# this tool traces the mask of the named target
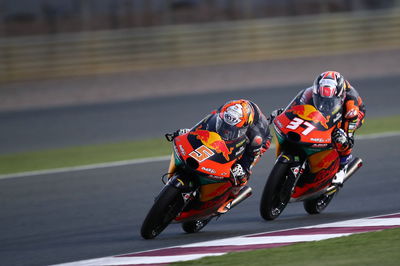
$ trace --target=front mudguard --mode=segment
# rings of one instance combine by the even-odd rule
[[[168,180],[167,185],[170,185],[184,192],[194,191],[195,185],[192,178],[187,177],[183,175],[175,174]]]

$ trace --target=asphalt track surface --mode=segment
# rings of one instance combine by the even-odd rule
[[[388,137],[380,139],[357,140],[355,153],[364,159],[365,165],[346,184],[324,213],[317,215],[307,215],[300,203],[291,203],[277,220],[270,222],[263,221],[258,212],[260,196],[267,175],[273,164],[273,151],[268,152],[254,170],[250,183],[254,190],[253,196],[216,221],[212,221],[201,233],[185,235],[179,225],[171,225],[155,240],[142,240],[139,234],[141,223],[161,187],[160,175],[166,171],[168,162],[160,162],[55,174],[0,180],[0,265],[45,265],[113,255],[260,232],[291,228],[396,212],[400,211],[400,182],[398,158],[400,154],[399,137]],[[288,102],[304,84],[297,87],[279,88],[267,90],[251,89],[225,94],[199,95],[195,97],[184,97],[172,99],[158,99],[141,102],[68,108],[1,114],[0,121],[14,126],[15,134],[1,133],[1,137],[7,136],[13,145],[8,146],[1,141],[2,149],[15,150],[32,150],[45,147],[58,147],[80,144],[107,142],[128,139],[130,133],[137,138],[148,136],[158,137],[166,131],[193,124],[212,108],[229,98],[243,97],[253,99],[267,112]],[[378,80],[361,80],[353,82],[360,90],[368,105],[368,116],[377,117],[392,114],[400,114],[400,108],[397,103],[399,77],[389,77]],[[99,134],[90,139],[90,129]],[[29,139],[16,145],[21,136]],[[135,126],[125,124],[131,119],[135,122]]]
[[[284,106],[302,89],[311,84],[299,84],[295,86],[290,86],[271,88],[251,88],[235,91],[176,97],[168,97],[136,101],[132,101],[108,104],[103,104],[14,112],[0,112],[0,154],[35,150],[49,148],[56,148],[80,145],[85,145],[148,138],[160,138],[164,133],[184,127],[190,127],[211,111],[230,99],[244,98],[254,100],[266,114],[277,108]],[[356,80],[351,81],[366,101],[368,117],[395,115],[400,114],[400,95],[399,90],[400,76],[390,76],[380,78]]]

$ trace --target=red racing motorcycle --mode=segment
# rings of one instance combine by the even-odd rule
[[[341,119],[341,107],[339,103],[330,107],[328,113],[325,109],[324,114],[317,110],[314,106],[293,101],[283,112],[274,119],[273,124],[276,134],[277,142],[277,158],[265,185],[262,195],[260,207],[260,214],[266,220],[273,220],[280,215],[289,202],[295,202],[302,201],[305,209],[310,214],[317,214],[323,211],[328,205],[341,186],[332,182],[339,168],[340,162],[339,154],[332,144],[331,134],[335,128],[340,127]],[[343,181],[346,181],[362,166],[362,159],[354,158],[349,164]]]
[[[228,141],[223,140],[220,135],[212,130],[215,126],[215,120],[209,118],[204,120],[187,133],[179,136],[166,135],[167,139],[173,143],[173,153],[167,181],[164,187],[156,198],[154,203],[143,222],[141,229],[141,236],[146,239],[152,239],[158,235],[171,223],[181,223],[184,231],[188,233],[198,232],[213,218],[224,213],[251,195],[252,191],[250,187],[245,186],[239,187],[234,184],[231,171],[232,165],[243,155],[248,138],[244,136]]]

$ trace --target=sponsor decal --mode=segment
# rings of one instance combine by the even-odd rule
[[[275,119],[274,122],[279,128],[282,128],[283,126],[281,122],[277,119]],[[275,128],[277,128],[276,126]]]
[[[210,173],[215,174],[216,172],[214,169],[205,167],[204,166],[200,168],[205,171]]]
[[[338,112],[333,120],[333,123],[336,123],[342,116],[343,115],[339,112],[339,114]]]
[[[186,153],[182,145],[179,145],[179,149],[181,154],[184,156],[186,156]]]
[[[348,118],[352,118],[357,116],[358,114],[358,110],[354,109],[351,110],[350,110],[346,113],[345,117]]]
[[[237,148],[243,145],[246,141],[246,139],[244,139],[241,141],[237,144],[236,143],[236,148]]]
[[[244,152],[245,148],[244,146],[241,146],[237,152],[236,151],[235,156],[237,156]]]
[[[316,144],[314,144],[310,147],[320,148],[329,146],[327,145],[329,144],[318,143]]]
[[[311,141],[320,142],[324,142],[324,139],[320,138],[310,138]]]
[[[299,117],[304,120],[311,121],[315,123],[320,123],[324,128],[328,129],[328,125],[327,124],[330,118],[330,116],[325,117],[324,115],[317,110],[314,106],[310,105],[298,105],[290,108],[287,112],[291,112]]]
[[[195,131],[189,133],[192,135],[195,135],[197,139],[201,140],[202,143],[207,147],[214,150],[218,153],[221,153],[226,160],[229,161],[229,156],[232,152],[233,148],[234,147],[228,148],[224,140],[223,141],[219,134],[211,131],[206,130],[202,130],[200,125]]]
[[[299,168],[301,167],[292,167],[291,170],[296,177],[297,177],[298,173],[299,175],[300,169]]]
[[[182,193],[182,198],[183,198],[185,202],[189,200],[191,196],[191,193]]]

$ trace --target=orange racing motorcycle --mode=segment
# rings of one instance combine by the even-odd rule
[[[208,117],[198,124],[188,133],[178,136],[171,134],[166,134],[166,138],[173,143],[173,153],[169,173],[164,176],[162,180],[168,175],[168,180],[155,200],[144,221],[141,228],[141,236],[146,239],[152,239],[158,235],[171,223],[181,223],[184,231],[188,233],[194,233],[200,230],[213,218],[221,215],[251,195],[252,191],[250,187],[244,186],[240,187],[235,184],[232,177],[231,169],[233,165],[243,155],[248,138],[244,136],[228,141],[223,140],[219,134],[215,132],[215,119]]]
[[[262,194],[260,206],[260,214],[266,220],[273,220],[280,215],[289,202],[303,201],[304,208],[310,214],[317,214],[323,211],[328,205],[342,185],[331,183],[339,168],[340,162],[339,154],[333,146],[331,137],[333,130],[341,125],[342,109],[340,102],[332,103],[322,113],[312,105],[301,103],[299,99],[295,99],[283,112],[274,119],[273,124],[276,134],[277,142],[277,158],[268,178]],[[344,179],[344,182],[362,166],[362,159],[355,158],[348,164]]]

